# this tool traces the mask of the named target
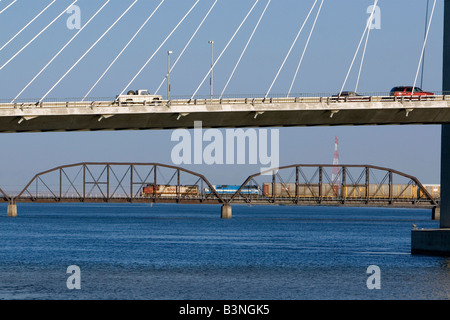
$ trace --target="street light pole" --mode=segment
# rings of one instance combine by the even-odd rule
[[[168,64],[167,81],[167,100],[170,100],[170,88],[171,90],[170,85],[170,54],[174,53],[172,51],[168,51]]]
[[[213,79],[214,55],[214,41],[211,40],[208,42],[211,46],[211,64],[210,81],[210,98],[212,101],[213,97]]]

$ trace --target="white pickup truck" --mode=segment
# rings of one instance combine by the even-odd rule
[[[121,95],[117,96],[117,102],[120,104],[142,104],[155,105],[159,102],[162,101],[162,96],[158,95],[154,95],[150,94],[147,90],[142,89],[142,90],[133,91],[133,90],[128,91],[127,95]]]

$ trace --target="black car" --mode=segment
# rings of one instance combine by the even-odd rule
[[[362,96],[357,93],[352,91],[342,91],[342,93],[334,95],[332,96],[335,97],[357,97]]]

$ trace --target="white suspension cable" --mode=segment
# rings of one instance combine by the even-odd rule
[[[260,0],[256,0],[255,2],[245,17],[233,35],[212,66],[207,73],[198,87],[194,93],[191,97],[191,99],[193,99],[207,78],[209,76],[216,65],[220,60],[222,56],[229,46],[234,39],[237,34],[240,30],[243,25],[259,1]]]
[[[423,59],[426,46],[430,29],[432,21],[434,14],[436,4],[436,0],[434,0],[434,2],[431,13],[429,22],[422,49],[418,67],[415,78],[414,83],[412,90],[411,96],[413,95],[417,81],[418,76]]]
[[[235,66],[224,88],[223,89],[219,99],[221,99],[231,80],[247,49],[249,45],[263,18],[272,0],[268,0],[268,1],[255,27],[252,32],[250,37],[247,42]]]
[[[296,79],[305,54],[311,38],[312,34],[314,30],[324,2],[324,0],[322,0],[322,1],[320,5],[314,21],[305,46],[303,51],[298,65],[290,87],[287,96],[289,97],[291,93],[292,89]]]
[[[102,79],[114,64],[134,40],[141,31],[157,11],[160,7],[165,1],[166,0],[162,0],[159,4],[145,21],[129,41],[119,53],[103,73],[94,84],[86,94],[81,101],[84,101],[87,97]]]
[[[356,93],[358,90],[361,74],[365,57],[367,47],[371,28],[368,28],[366,38],[364,47],[361,60],[357,78],[354,92]]]
[[[374,0],[374,3],[372,12],[367,22],[362,36],[359,43],[356,51],[354,55],[353,59],[349,68],[343,84],[339,93],[339,97],[342,94],[350,73],[352,69],[358,53],[360,49],[361,45],[368,30],[371,26],[371,24],[373,20],[374,13],[378,2],[378,0]]]
[[[319,0],[316,0],[310,10],[300,29],[295,38],[293,42],[278,71],[264,98],[267,98],[275,83],[288,58],[290,55],[298,39],[302,32],[304,27],[306,24],[318,1]]]
[[[365,43],[361,60],[358,74],[354,92],[357,92],[358,90],[361,74],[365,57],[367,47],[370,34],[372,27],[372,20],[374,18],[369,19],[369,26],[367,30],[367,34]],[[373,13],[374,13],[376,9],[376,5],[374,5],[373,9]]]
[[[185,46],[176,60],[170,69],[170,73],[173,70],[181,58],[200,29],[212,11],[216,4],[217,4],[218,0],[215,0],[215,1],[195,31]],[[164,77],[164,78],[158,87],[155,92],[156,95],[160,89],[167,79],[167,77]]]
[[[11,42],[19,35],[31,24],[41,15],[51,6],[55,3],[56,0],[54,0],[48,5],[37,15],[29,22],[17,33],[8,41],[0,48],[0,52],[1,51]]]
[[[137,2],[139,0],[135,0],[119,17],[95,42],[77,61],[53,86],[40,100],[40,101],[44,100],[53,89],[71,72],[78,64],[103,38],[128,12]]]
[[[165,39],[153,54],[146,62],[143,66],[122,91],[120,94],[121,95],[124,93],[140,74],[151,61],[153,58],[159,51],[162,47],[168,40],[192,11],[196,6],[200,0],[197,0],[187,13],[185,15],[175,27]]]
[[[82,27],[60,50],[36,75],[17,95],[11,102],[12,104],[40,75],[43,71],[45,71],[50,64],[58,57],[73,40],[77,37],[79,33],[83,31],[83,29],[89,25],[90,23],[103,9],[111,0],[107,0],[101,8],[85,23]]]
[[[4,12],[5,11],[16,2],[19,0],[15,0],[12,2],[2,10],[1,9],[0,14]]]
[[[0,67],[0,71],[1,70],[7,65],[25,49],[44,32],[57,20],[72,6],[79,0],[75,0],[74,2],[65,9],[53,20],[43,29],[33,38],[24,46],[13,56],[5,63]]]

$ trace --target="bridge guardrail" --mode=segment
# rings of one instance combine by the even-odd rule
[[[119,103],[116,101],[90,101],[86,102],[82,101],[46,102],[2,103],[0,103],[0,108],[5,109],[16,109],[51,108],[87,108],[119,106],[172,106],[195,105],[221,105],[225,104],[232,105],[246,105],[250,104],[255,105],[259,104],[308,103],[326,104],[345,103],[354,103],[393,102],[391,103],[406,102],[439,101],[450,101],[450,95],[436,95],[434,96],[416,96],[412,97],[406,96],[399,97],[387,96],[373,96],[341,97],[326,96],[316,97],[288,97],[266,98],[262,97],[258,98],[237,98],[215,99],[191,99],[163,100],[159,102],[147,103]]]

